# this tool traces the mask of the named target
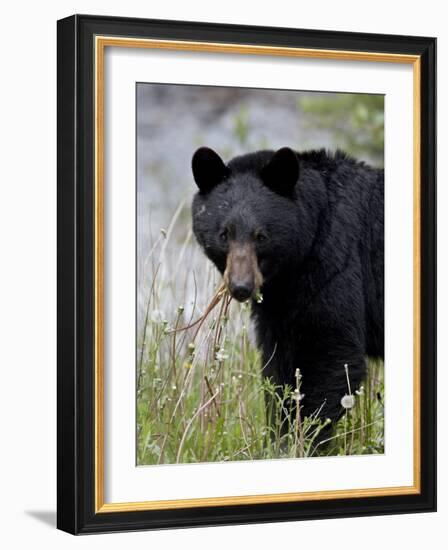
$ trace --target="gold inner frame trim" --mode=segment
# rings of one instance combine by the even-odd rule
[[[95,249],[95,351],[94,358],[95,380],[95,504],[95,513],[121,512],[268,503],[292,502],[401,495],[419,494],[421,483],[421,465],[420,448],[421,436],[420,413],[420,322],[421,300],[420,284],[421,254],[420,180],[421,156],[420,130],[421,110],[420,90],[421,86],[420,56],[384,53],[263,46],[243,44],[128,38],[109,36],[96,36],[94,45],[95,65]],[[292,57],[335,60],[380,62],[413,64],[413,286],[414,314],[413,334],[414,338],[413,361],[413,485],[408,486],[252,495],[134,502],[108,503],[104,502],[104,56],[106,47],[142,48],[165,50]]]

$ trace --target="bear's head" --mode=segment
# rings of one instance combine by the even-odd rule
[[[222,274],[229,291],[236,300],[243,301],[253,298],[281,273],[291,268],[298,261],[300,245],[296,185],[299,179],[299,161],[296,153],[287,147],[276,151],[260,151],[234,158],[227,165],[213,149],[202,147],[194,153],[192,160],[193,175],[199,190],[194,198],[192,208],[193,230],[198,242]]]

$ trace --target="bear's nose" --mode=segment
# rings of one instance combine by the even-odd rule
[[[229,289],[233,297],[237,300],[241,302],[248,300],[251,296],[254,290],[253,285],[247,282],[238,282],[236,283],[231,283]]]

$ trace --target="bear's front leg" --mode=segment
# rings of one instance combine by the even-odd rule
[[[299,364],[302,377],[300,391],[303,397],[300,403],[302,417],[310,417],[324,419],[328,418],[331,422],[321,430],[316,438],[315,443],[321,442],[330,438],[336,421],[341,417],[345,410],[341,402],[345,395],[355,394],[366,374],[366,357],[361,351],[349,346],[336,346],[332,349],[327,349],[322,353],[301,354]],[[349,406],[351,398],[344,400]]]
[[[279,349],[274,346],[274,353],[269,349],[269,354],[265,352],[263,357],[264,361],[264,365],[262,369],[262,375],[265,381],[265,387],[264,394],[266,414],[266,420],[271,440],[271,443],[281,442],[284,436],[289,432],[288,419],[286,413],[288,406],[285,399],[284,388],[285,376],[282,372],[282,368],[286,363],[285,358]]]

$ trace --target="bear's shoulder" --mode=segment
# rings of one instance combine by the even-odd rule
[[[370,169],[370,167],[363,161],[358,160],[351,156],[343,150],[339,149],[332,151],[325,149],[316,149],[297,152],[298,157],[302,165],[304,165],[311,169],[324,172],[333,172],[342,167],[349,169]]]

